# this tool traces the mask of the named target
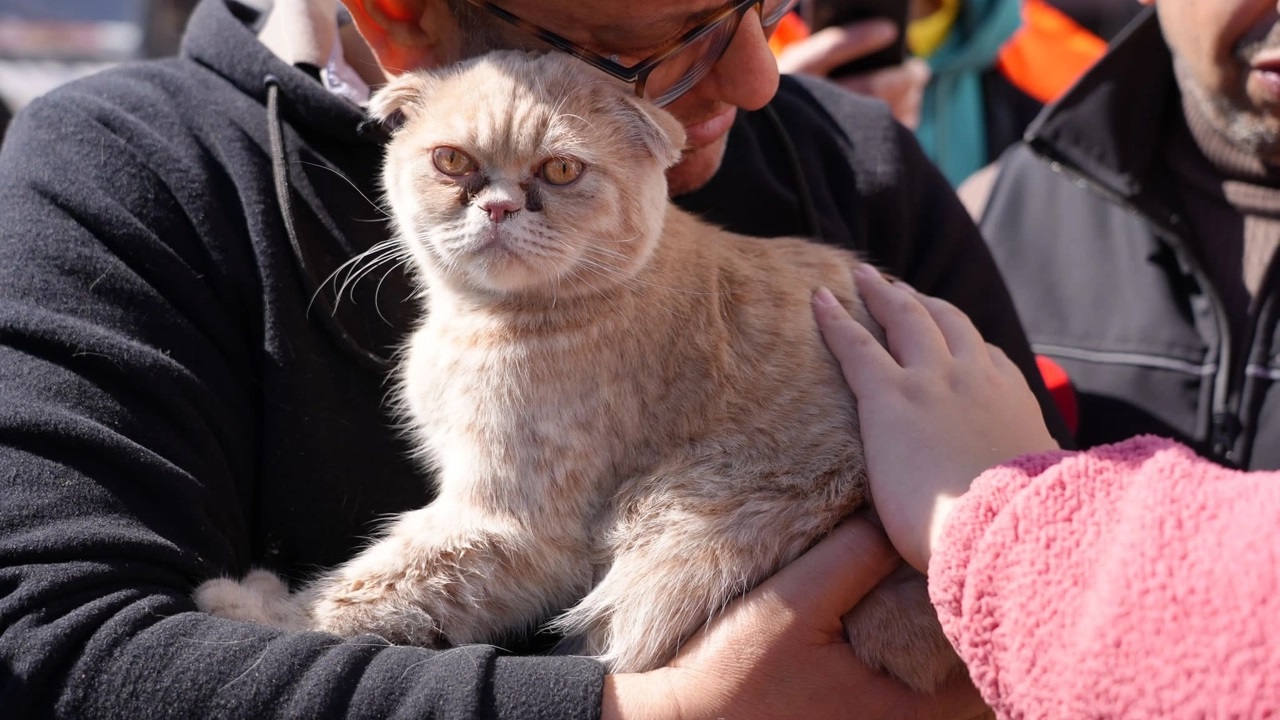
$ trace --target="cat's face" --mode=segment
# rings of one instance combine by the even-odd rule
[[[684,134],[678,122],[663,111],[635,100],[629,90],[566,55],[500,52],[435,73],[403,75],[378,93],[370,104],[371,115],[384,118],[401,112],[404,120],[388,147],[383,181],[396,224],[429,283],[446,283],[455,290],[494,297],[521,296],[564,297],[599,291],[634,275],[648,258],[661,231],[667,200],[664,170],[677,161]]]

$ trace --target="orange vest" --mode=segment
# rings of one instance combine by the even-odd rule
[[[1060,96],[1097,60],[1105,53],[1107,43],[1045,0],[1024,0],[1022,10],[1023,24],[1002,48],[995,66],[1014,86],[1041,103],[1048,103]],[[770,46],[776,55],[786,46],[809,35],[808,29],[796,13],[790,13],[781,20],[770,40]]]
[[[810,32],[806,24],[796,12],[789,12],[779,22],[769,39],[769,45],[776,57],[788,45],[809,36]]]
[[[1042,103],[1048,103],[1059,97],[1095,62],[1106,52],[1107,43],[1045,0],[1024,0],[1022,13],[1023,24],[1001,49],[996,65],[999,71],[1016,87],[1026,94]]]

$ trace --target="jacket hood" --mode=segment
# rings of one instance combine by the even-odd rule
[[[274,77],[284,99],[281,105],[283,119],[305,136],[313,138],[323,137],[341,142],[379,142],[385,138],[362,131],[364,118],[362,110],[350,102],[335,95],[302,70],[285,62],[257,39],[256,32],[264,17],[263,13],[232,0],[202,0],[192,15],[181,48],[181,54],[209,68],[237,87],[240,91],[265,105],[267,99],[266,78]]]
[[[311,303],[307,311],[341,347],[365,367],[383,372],[417,312],[410,281],[399,266],[390,268],[378,283],[358,284],[342,294],[332,281],[345,263],[390,236],[386,223],[363,220],[379,210],[367,199],[377,180],[386,133],[366,123],[362,108],[328,90],[315,77],[281,59],[257,38],[264,15],[233,0],[203,0],[191,18],[182,46],[183,56],[209,69],[245,96],[262,104],[261,124],[266,129],[263,150],[267,155],[283,227],[302,286]]]
[[[1108,193],[1131,202],[1148,190],[1149,170],[1169,126],[1170,112],[1181,112],[1179,92],[1173,70],[1172,56],[1165,42],[1153,7],[1146,10],[1115,40],[1109,52],[1058,101],[1044,110],[1027,130],[1024,139],[1034,151],[1097,184]]]

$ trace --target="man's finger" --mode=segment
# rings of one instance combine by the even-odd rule
[[[760,594],[780,603],[795,617],[827,618],[837,620],[858,603],[864,596],[902,562],[881,530],[865,518],[855,518],[843,523],[811,549],[762,584]]]

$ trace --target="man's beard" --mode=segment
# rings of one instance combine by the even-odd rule
[[[1239,149],[1271,164],[1280,163],[1280,117],[1251,105],[1243,82],[1236,97],[1227,94],[1211,93],[1197,83],[1183,61],[1175,55],[1174,67],[1180,89],[1196,103],[1202,114],[1226,140]],[[1233,55],[1242,69],[1242,77],[1246,77],[1255,57],[1263,51],[1280,47],[1280,24],[1276,24],[1262,37],[1245,37],[1237,46]]]

